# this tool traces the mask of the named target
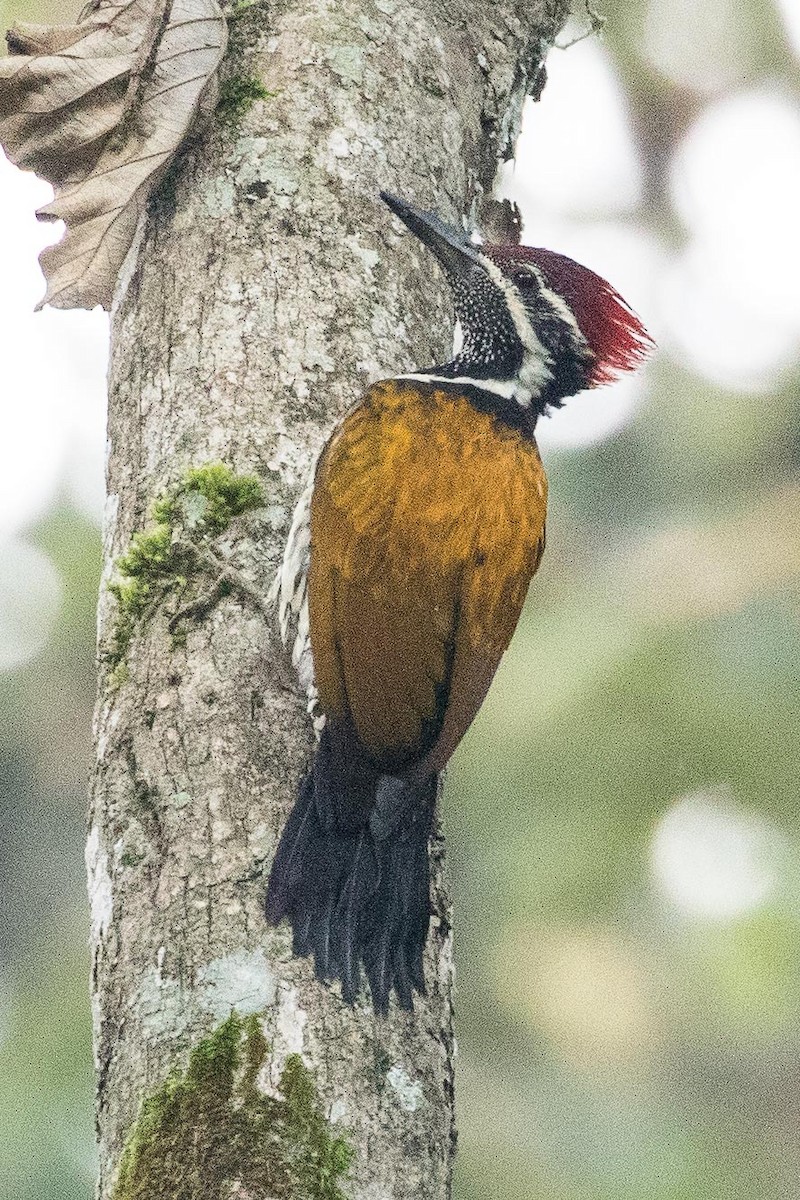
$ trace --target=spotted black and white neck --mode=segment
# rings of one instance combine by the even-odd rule
[[[560,407],[570,395],[609,381],[622,372],[636,369],[653,345],[641,322],[610,284],[572,259],[541,248],[493,245],[475,246],[462,231],[450,228],[433,213],[419,211],[395,197],[382,193],[384,201],[435,255],[443,268],[452,292],[462,342],[450,362],[397,377],[462,389],[505,419],[516,410],[531,423],[549,408]]]

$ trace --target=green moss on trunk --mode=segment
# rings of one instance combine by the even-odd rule
[[[343,1138],[334,1138],[321,1110],[314,1080],[298,1056],[290,1056],[282,1073],[278,1096],[266,1096],[256,1088],[256,1078],[268,1050],[257,1016],[243,1020],[236,1013],[192,1051],[186,1073],[174,1073],[154,1095],[146,1099],[124,1149],[113,1200],[227,1200],[237,1193],[251,1197],[279,1197],[283,1200],[344,1200],[338,1185],[352,1162],[352,1149]]]
[[[186,591],[191,573],[197,570],[196,560],[185,550],[188,543],[199,545],[223,532],[234,518],[263,504],[263,494],[260,482],[255,476],[235,474],[221,462],[190,469],[180,484],[156,501],[152,509],[153,527],[134,535],[129,550],[115,562],[116,577],[108,588],[118,601],[117,615],[109,646],[104,655],[114,681],[121,684],[126,676],[124,660],[138,623],[153,611],[159,601],[170,591],[182,596]]]
[[[219,99],[216,110],[218,118],[225,123],[237,124],[257,100],[269,100],[274,94],[269,92],[257,78],[250,76],[233,76],[221,84]]]

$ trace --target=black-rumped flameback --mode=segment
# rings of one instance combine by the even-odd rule
[[[411,1008],[413,991],[425,991],[423,954],[430,920],[428,843],[436,798],[436,780],[475,717],[514,631],[528,588],[544,550],[547,483],[534,436],[538,418],[581,390],[602,384],[639,365],[653,344],[639,320],[614,289],[592,271],[557,253],[529,247],[473,244],[464,234],[393,196],[382,194],[388,206],[436,256],[451,286],[462,345],[450,362],[375,383],[330,435],[297,508],[277,585],[282,636],[293,643],[293,658],[319,715],[320,740],[278,847],[268,886],[267,917],[273,923],[291,920],[296,955],[313,955],[319,980],[340,979],[344,1000],[354,1002],[365,970],[376,1011],[385,1014],[393,988],[402,1007]]]

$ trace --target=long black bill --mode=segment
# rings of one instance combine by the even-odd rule
[[[399,217],[415,236],[434,253],[449,273],[456,274],[467,270],[474,264],[481,265],[479,252],[469,239],[466,233],[445,224],[435,213],[417,209],[403,200],[385,191],[381,191],[380,196],[394,214]]]

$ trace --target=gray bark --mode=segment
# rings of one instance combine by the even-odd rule
[[[433,264],[376,199],[381,186],[454,219],[489,192],[497,163],[512,154],[524,98],[566,14],[563,0],[504,0],[442,4],[437,0],[281,0],[240,10],[234,23],[229,73],[259,78],[272,96],[254,104],[237,126],[216,124],[188,153],[148,214],[119,284],[114,308],[110,398],[106,573],[147,522],[152,500],[176,485],[187,468],[214,461],[261,477],[266,506],[237,518],[213,542],[213,551],[265,596],[311,459],[333,424],[370,381],[441,359],[450,340],[449,301]],[[354,1146],[355,1158],[341,1190],[352,1200],[449,1197],[453,1144],[453,973],[449,905],[437,842],[434,919],[427,960],[428,994],[412,1016],[395,1010],[381,1023],[366,1000],[352,1009],[314,980],[309,961],[292,959],[288,930],[268,930],[261,914],[266,872],[312,743],[312,731],[267,613],[245,590],[217,589],[189,620],[185,646],[172,638],[167,624],[176,599],[169,594],[135,626],[122,676],[102,668],[96,723],[97,753],[88,852],[93,916],[93,977],[102,1199],[113,1196],[115,1174],[142,1101],[156,1092],[173,1069],[185,1069],[192,1048],[235,1011],[260,1015],[268,1045],[257,1086],[274,1092],[288,1054],[301,1053],[318,1090],[325,1118]],[[104,590],[100,606],[100,647],[108,646],[119,618],[116,601]],[[257,1195],[233,1179],[229,1195]]]

